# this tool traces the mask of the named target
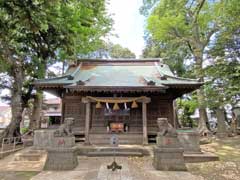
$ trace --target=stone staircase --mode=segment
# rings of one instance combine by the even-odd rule
[[[106,147],[102,148],[97,148],[93,150],[91,150],[85,154],[89,157],[93,157],[108,156],[135,156],[142,157],[142,156],[147,153],[143,150],[145,149],[137,148],[129,148],[113,147]]]
[[[15,154],[14,161],[41,161],[41,160],[46,154],[46,152],[42,150],[36,150],[30,149],[30,150],[18,153]]]
[[[119,140],[119,144],[121,145],[122,144],[142,144],[143,137],[142,134],[136,133],[118,133],[120,134],[116,134]],[[94,145],[109,144],[110,144],[110,138],[111,138],[113,134],[109,133],[93,133],[89,135],[90,143]]]

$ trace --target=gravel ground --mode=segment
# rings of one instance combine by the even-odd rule
[[[8,168],[8,172],[6,168],[9,164],[13,164],[10,162],[11,157],[1,160],[0,161],[0,180],[30,180],[28,179],[37,180],[72,180],[76,179],[81,180],[123,180],[158,180],[162,179],[167,180],[204,180],[240,180],[240,136],[232,138],[218,139],[213,139],[212,143],[200,146],[205,151],[215,153],[220,156],[220,161],[215,162],[197,163],[187,163],[188,172],[170,172],[156,171],[152,166],[152,157],[119,157],[116,159],[119,164],[123,166],[123,170],[112,172],[105,167],[112,162],[113,158],[109,157],[79,157],[79,165],[72,171],[64,171],[60,172],[52,171],[44,171],[40,172],[33,169],[39,169],[40,166],[32,167],[32,171],[28,171],[30,167],[26,163],[26,167],[24,171],[24,163],[18,167],[20,171],[17,171],[17,167]]]
[[[216,154],[220,157],[220,161],[213,162],[197,163],[187,164],[188,169],[192,174],[199,175],[203,176],[205,180],[240,180],[240,136],[235,136],[237,137],[230,137],[222,139],[213,139],[211,144],[201,145],[201,149],[208,152],[212,152]]]

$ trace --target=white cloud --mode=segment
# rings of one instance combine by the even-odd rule
[[[114,26],[113,25],[114,30],[113,33],[118,35],[118,38],[114,37],[111,37],[110,40],[114,43],[118,43],[125,47],[129,48],[132,51],[138,56],[142,54],[142,50],[144,46],[144,41],[143,37],[144,33],[144,16],[140,15],[139,10],[142,4],[142,0],[110,0],[109,3],[108,8],[108,12],[112,14],[113,14]]]

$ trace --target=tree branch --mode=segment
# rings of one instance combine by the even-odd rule
[[[196,23],[198,20],[198,16],[206,0],[201,0],[197,6],[196,7],[194,11],[194,19],[193,23]]]

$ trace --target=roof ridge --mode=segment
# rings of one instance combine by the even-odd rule
[[[97,59],[90,59],[84,58],[82,59],[78,59],[75,61],[80,62],[85,62],[83,61],[88,62],[134,62],[132,63],[137,62],[161,62],[162,64],[162,59],[160,58],[142,58],[138,59],[134,58],[119,58],[105,59],[101,59],[95,58]]]

